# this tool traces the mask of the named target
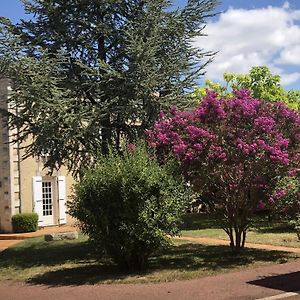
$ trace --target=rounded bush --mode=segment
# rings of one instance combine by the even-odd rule
[[[174,235],[178,233],[181,218],[186,206],[183,181],[169,175],[166,168],[160,166],[155,159],[150,159],[144,147],[129,147],[122,155],[112,152],[107,157],[101,157],[93,168],[86,171],[81,181],[75,187],[75,200],[69,203],[69,213],[79,220],[82,231],[86,234],[100,246],[121,266],[131,269],[141,269],[145,267],[150,254],[169,243],[168,235]]]
[[[18,233],[33,232],[37,231],[38,227],[38,214],[36,213],[22,213],[12,216],[12,222],[13,232]]]

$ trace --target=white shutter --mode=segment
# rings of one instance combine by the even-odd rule
[[[35,211],[38,215],[39,217],[38,226],[43,225],[43,206],[42,187],[42,177],[40,176],[34,176],[33,179],[33,197],[34,213]]]
[[[66,185],[65,176],[58,176],[58,189],[59,215],[59,224],[66,224]]]

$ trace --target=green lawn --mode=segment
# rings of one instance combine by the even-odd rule
[[[294,230],[294,229],[285,222],[274,221],[270,223],[265,216],[261,216],[256,218],[253,225],[250,229],[247,235],[247,242],[252,243],[267,244],[279,246],[294,247],[300,247],[300,243]],[[217,238],[221,239],[228,240],[228,236],[226,234],[210,217],[203,214],[198,215],[194,214],[186,217],[186,222],[187,224],[185,230],[181,231],[183,236],[192,237],[204,237]]]
[[[283,263],[300,257],[296,255],[282,252],[247,249],[240,255],[233,255],[228,247],[222,246],[211,246],[180,242],[176,243],[168,249],[151,257],[148,270],[144,272],[130,273],[119,270],[108,257],[100,257],[85,237],[81,236],[79,240],[72,241],[46,242],[41,238],[34,238],[25,241],[0,253],[0,280],[10,280],[25,281],[32,284],[63,285],[95,284],[100,283],[131,283],[154,282],[170,281],[178,279],[188,279],[241,269],[275,263]]]

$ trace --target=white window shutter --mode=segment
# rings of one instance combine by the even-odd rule
[[[39,218],[38,225],[41,226],[42,226],[44,221],[42,220],[43,214],[43,206],[42,187],[42,177],[40,176],[34,176],[33,179],[33,198],[34,212],[36,212],[38,214]]]
[[[66,224],[66,183],[65,176],[58,176],[58,189],[59,215],[59,224]]]

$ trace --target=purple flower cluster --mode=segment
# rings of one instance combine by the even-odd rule
[[[221,146],[211,145],[209,151],[208,158],[211,159],[215,159],[225,161],[227,160],[227,156],[224,150]]]
[[[207,95],[205,99],[201,104],[194,112],[194,117],[199,120],[203,123],[213,123],[217,121],[215,120],[221,120],[225,118],[226,117],[226,113],[224,109],[223,103],[218,99],[218,94],[214,92],[210,91],[207,91]]]
[[[270,133],[275,125],[275,123],[276,123],[274,119],[269,117],[259,117],[255,119],[254,120],[254,124],[255,128],[256,128],[263,131],[263,132]]]
[[[186,127],[186,130],[190,136],[191,139],[194,140],[198,138],[202,138],[204,140],[208,140],[208,141],[213,139],[214,137],[215,136],[208,131],[202,128],[196,127],[191,125]]]
[[[128,144],[127,145],[127,150],[130,152],[134,152],[136,148],[135,144],[130,143]]]
[[[259,146],[260,145],[256,142],[251,143],[251,144],[244,142],[241,138],[237,138],[236,143],[236,147],[245,155],[254,154],[258,148]]]
[[[280,189],[274,192],[274,193],[269,199],[270,204],[274,203],[277,200],[282,198],[286,195],[287,191],[284,189]]]
[[[265,209],[266,205],[263,201],[260,200],[257,206],[257,208],[261,210]]]
[[[299,174],[300,170],[300,169],[295,168],[291,168],[288,173],[288,176],[293,177],[297,176]]]
[[[268,102],[263,100],[253,99],[248,91],[242,90],[236,90],[232,98],[224,99],[214,92],[209,92],[197,108],[192,111],[184,112],[179,111],[176,107],[172,107],[170,111],[161,113],[152,130],[146,132],[149,145],[155,148],[159,156],[165,159],[172,155],[180,162],[184,172],[195,174],[199,176],[204,173],[218,177],[219,182],[227,180],[229,190],[239,190],[242,184],[248,189],[254,187],[260,190],[268,186],[271,174],[277,175],[281,172],[286,172],[299,164],[300,134],[300,118],[298,112],[288,108],[285,104]]]
[[[282,190],[277,190],[274,195],[274,198],[277,199],[284,197],[286,194],[286,190],[284,189],[280,189]]]

